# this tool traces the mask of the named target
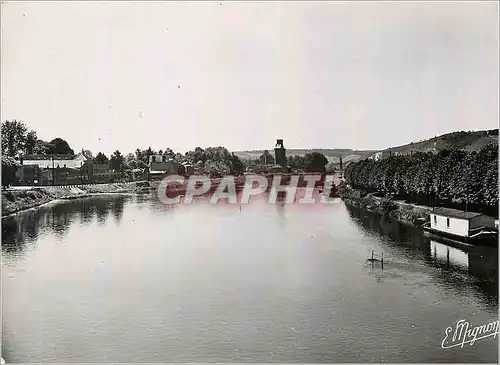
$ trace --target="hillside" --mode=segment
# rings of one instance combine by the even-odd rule
[[[343,162],[352,162],[360,160],[369,156],[376,152],[371,150],[362,150],[340,149],[286,149],[287,156],[291,156],[298,155],[302,156],[308,153],[315,152],[319,152],[325,155],[329,162],[339,163],[339,156],[342,156]],[[235,156],[236,155],[243,160],[247,160],[251,159],[254,160],[260,157],[265,150],[255,150],[253,151],[235,151]],[[268,151],[271,152],[274,156],[274,151]]]
[[[498,143],[498,129],[491,130],[487,130],[464,132],[465,131],[449,133],[422,141],[398,146],[385,149],[377,152],[382,152],[382,156],[388,155],[390,153],[405,154],[409,154],[413,152],[425,152],[434,151],[436,152],[445,149],[459,149],[469,151],[478,151],[485,146],[492,143]]]
[[[338,163],[341,155],[344,163],[355,162],[371,156],[379,151],[384,157],[390,153],[405,154],[409,154],[412,152],[419,152],[436,151],[455,148],[470,151],[479,151],[482,147],[491,143],[498,143],[498,129],[490,130],[464,132],[455,132],[446,134],[422,141],[393,147],[378,151],[374,150],[329,149],[287,149],[287,156],[302,155],[313,152],[319,152],[324,154],[330,162]],[[252,151],[235,151],[234,153],[243,160],[256,159],[260,157],[264,150],[254,150]]]

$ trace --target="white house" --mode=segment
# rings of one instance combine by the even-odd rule
[[[369,159],[375,160],[376,161],[380,161],[378,160],[382,159],[383,152],[381,151],[375,153],[370,156],[369,155]]]
[[[458,210],[446,208],[434,208],[430,214],[430,228],[443,233],[463,237],[470,237],[471,235],[484,228],[491,228],[495,227],[495,219],[481,213],[471,212],[466,212]]]
[[[55,168],[59,167],[62,168],[64,167],[76,169],[82,168],[81,167],[89,158],[83,151],[75,155],[27,155],[21,156],[21,161],[23,166],[35,165],[42,169],[45,168]]]

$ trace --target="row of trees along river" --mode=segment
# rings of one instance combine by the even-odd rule
[[[498,216],[498,146],[495,142],[482,148],[479,152],[459,150],[443,150],[437,153],[415,153],[411,155],[403,155],[391,156],[377,161],[369,159],[349,164],[345,170],[345,177],[349,186],[354,189],[369,193],[391,194],[397,199],[402,199],[408,202],[431,206],[442,206],[472,211],[480,211],[493,216]]]

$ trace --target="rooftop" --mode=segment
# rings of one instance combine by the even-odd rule
[[[466,212],[459,210],[448,208],[444,208],[438,207],[440,208],[434,208],[431,213],[432,214],[449,217],[461,219],[471,219],[478,216],[482,215],[482,213],[472,212]]]
[[[52,158],[55,160],[70,160],[74,159],[75,155],[65,154],[53,154],[55,155],[47,154],[39,154],[35,155],[25,155],[21,156],[22,159],[27,161],[38,160],[51,160]]]

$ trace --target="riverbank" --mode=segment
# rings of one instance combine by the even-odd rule
[[[425,206],[408,203],[404,201],[380,197],[378,197],[373,194],[364,194],[360,191],[352,189],[347,189],[342,192],[341,197],[345,204],[364,209],[364,210],[378,214],[388,218],[394,219],[405,224],[420,225],[427,220],[432,209],[432,207]]]
[[[148,181],[142,181],[138,182],[102,184],[84,185],[60,186],[37,187],[27,190],[16,190],[2,191],[2,204],[1,208],[2,214],[2,218],[27,210],[32,209],[56,200],[63,199],[73,199],[86,197],[94,195],[106,194],[141,193],[150,191],[151,187]]]

